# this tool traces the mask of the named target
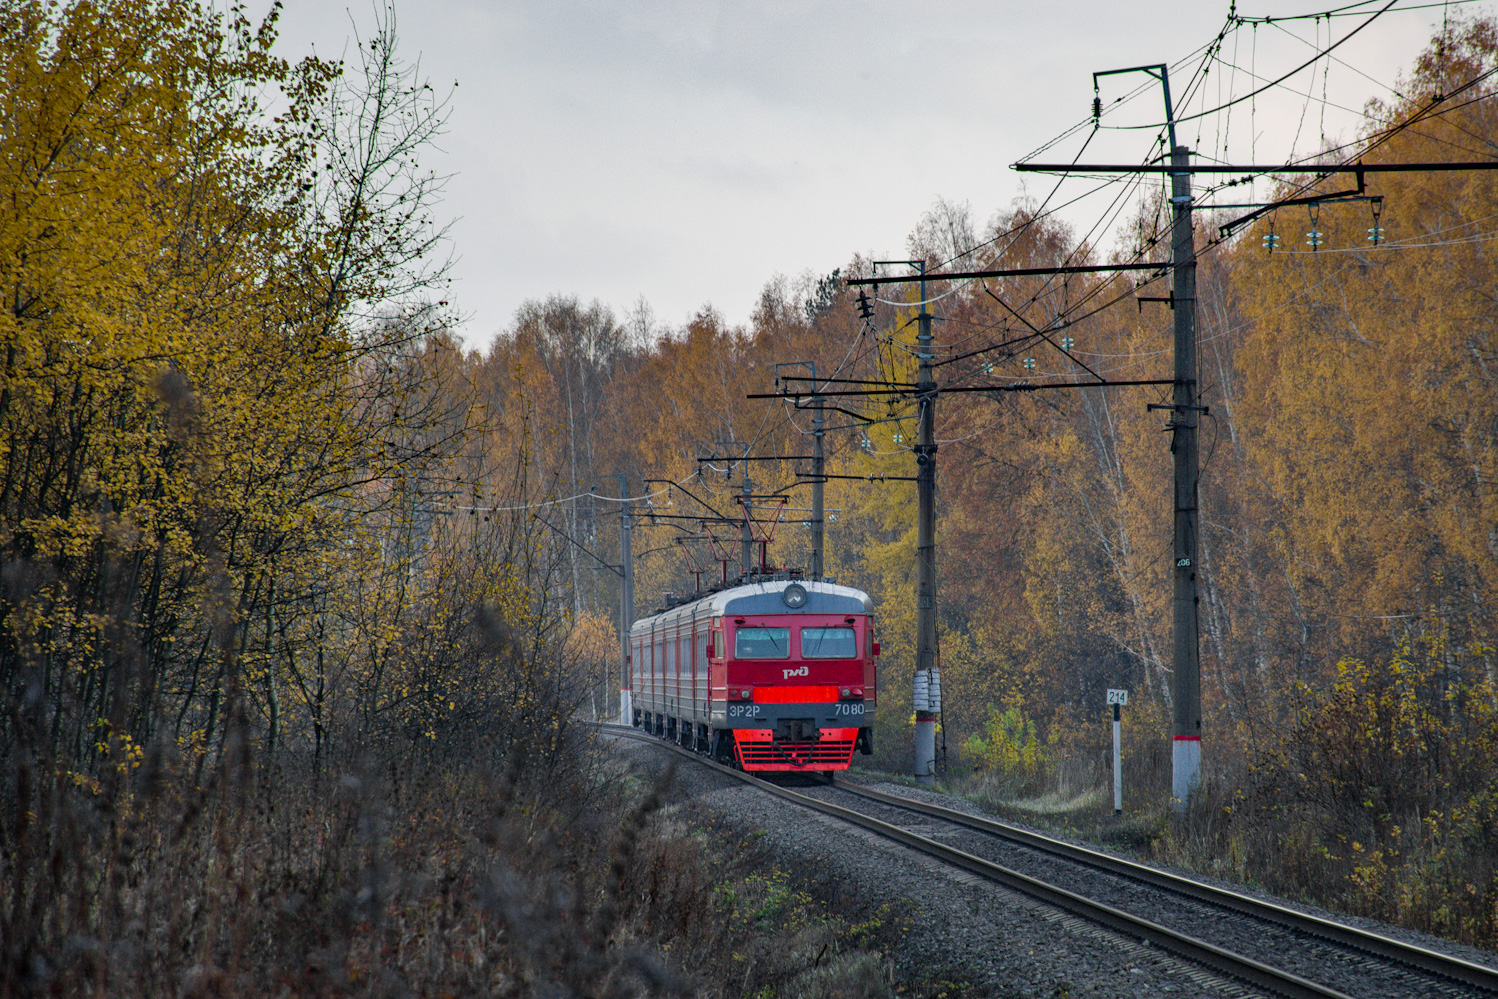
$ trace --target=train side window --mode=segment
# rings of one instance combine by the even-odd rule
[[[801,654],[807,658],[826,658],[853,659],[858,657],[856,636],[853,627],[812,628],[805,627],[801,629]]]
[[[735,630],[735,659],[789,659],[789,629],[770,627],[740,627]]]

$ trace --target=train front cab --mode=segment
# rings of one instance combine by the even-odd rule
[[[856,749],[871,753],[877,674],[869,600],[862,592],[833,584],[780,584],[779,590],[727,601],[722,617],[714,617],[710,643],[715,749],[748,771],[831,771],[848,769]]]

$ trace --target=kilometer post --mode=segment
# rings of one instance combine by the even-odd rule
[[[1107,699],[1113,710],[1112,730],[1113,764],[1114,815],[1122,815],[1121,731],[1121,706],[1127,703],[1127,690],[1117,689],[1108,689]]]

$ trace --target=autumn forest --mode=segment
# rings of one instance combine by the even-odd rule
[[[914,382],[915,287],[883,285],[864,308],[846,280],[873,272],[856,254],[831,274],[767,278],[750,322],[733,326],[709,306],[680,326],[575,295],[537,294],[489,344],[464,343],[448,293],[439,180],[422,162],[453,98],[429,87],[383,30],[343,63],[282,55],[273,25],[181,0],[21,1],[0,5],[0,276],[5,288],[0,433],[0,993],[111,991],[324,989],[339,976],[389,974],[457,995],[509,974],[613,981],[631,957],[581,950],[561,969],[481,934],[485,911],[450,885],[481,876],[492,853],[598,882],[602,911],[556,913],[616,937],[670,941],[670,899],[640,903],[628,886],[676,849],[668,835],[634,846],[639,815],[600,772],[592,723],[618,710],[619,495],[634,497],[637,613],[720,577],[697,516],[731,509],[745,472],[727,441],[768,457],[810,454],[811,413],[771,394],[781,363],[812,362],[824,377]],[[1487,251],[1498,195],[1491,172],[1370,174],[1383,214],[1360,202],[1320,207],[1321,246],[1302,246],[1305,207],[1270,213],[1224,237],[1213,213],[1197,214],[1204,786],[1185,819],[1169,818],[1171,472],[1166,385],[1065,392],[1008,391],[1024,379],[1166,380],[1172,361],[1168,279],[1095,274],[931,283],[939,383],[974,390],[942,396],[936,422],[942,780],[988,803],[1111,816],[1105,688],[1128,687],[1129,841],[1157,857],[1492,948],[1498,939],[1498,271]],[[915,614],[915,409],[906,400],[843,400],[829,418],[826,574],[874,596],[883,654],[873,768],[909,773]],[[1403,102],[1369,105],[1369,127],[1331,161],[1491,160],[1498,145],[1498,21],[1457,19],[1402,76]],[[928,264],[1015,268],[1109,262],[1168,250],[1171,205],[1158,177],[1138,184],[1123,245],[1094,246],[1031,198],[983,220],[963,204],[940,201],[911,228],[905,251]],[[808,568],[806,461],[754,462],[754,490],[788,497],[767,556],[774,567]],[[411,940],[424,919],[432,933],[469,934],[466,956],[438,960]],[[404,922],[361,914],[375,872],[402,870],[377,893]],[[142,916],[156,901],[196,893],[163,929]],[[1341,184],[1308,171],[1283,182],[1286,197]],[[597,835],[556,849],[581,807]]]

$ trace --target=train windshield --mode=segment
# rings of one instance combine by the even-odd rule
[[[789,629],[769,627],[740,627],[735,632],[735,657],[739,659],[784,659],[789,657]]]
[[[854,629],[846,627],[824,628],[809,628],[801,628],[801,645],[802,655],[807,658],[840,658],[851,659],[857,657],[857,645]]]

